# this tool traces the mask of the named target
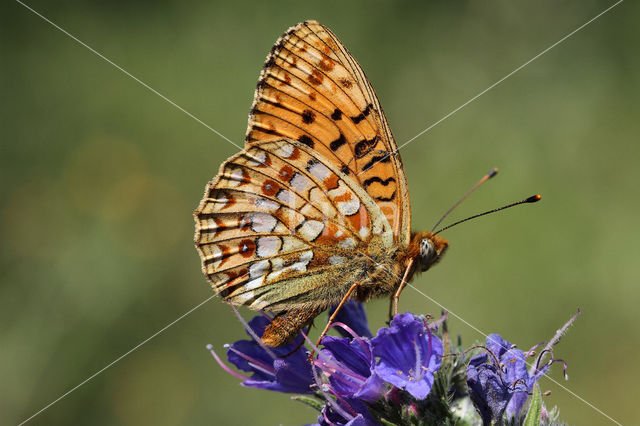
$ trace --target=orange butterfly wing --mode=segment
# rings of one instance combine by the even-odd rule
[[[396,144],[376,95],[360,66],[338,39],[329,29],[314,21],[307,21],[290,29],[274,45],[261,72],[248,122],[246,141],[247,147],[263,141],[287,138],[296,140],[312,148],[364,188],[386,217],[393,231],[395,241],[402,247],[407,247],[410,241],[410,208],[407,181]]]
[[[381,250],[394,251],[392,230],[378,206],[362,188],[306,145],[292,141],[278,140],[256,143],[223,163],[217,177],[208,184],[204,197],[195,213],[196,225],[195,243],[202,261],[203,271],[217,293],[233,304],[246,305],[253,309],[268,309],[276,312],[297,309],[306,309],[316,312],[338,302],[354,282],[365,282],[368,272],[375,264],[371,258],[357,253],[369,253],[372,242]]]

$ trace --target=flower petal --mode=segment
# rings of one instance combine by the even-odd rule
[[[426,328],[422,319],[412,314],[408,313],[395,316],[389,328],[379,330],[378,335],[371,340],[372,350],[374,356],[379,359],[374,371],[385,381],[407,391],[416,398],[423,399],[428,395],[432,387],[434,378],[433,373],[439,369],[443,349],[442,342]]]
[[[503,354],[513,346],[513,344],[505,340],[498,334],[491,334],[486,337],[486,345],[489,351],[493,353],[496,357],[496,358],[500,359]]]
[[[492,364],[485,362],[489,359],[487,354],[482,354],[472,358],[467,369],[467,382],[471,400],[483,419],[483,424],[491,424],[492,421],[499,421],[511,397],[507,384],[502,380],[499,368]]]
[[[246,380],[241,384],[245,386],[287,393],[312,393],[311,385],[315,383],[310,365],[307,361],[306,351],[301,348],[297,350],[300,341],[300,337],[292,343],[272,350],[276,356],[283,356],[284,358],[274,358],[259,344],[253,340],[241,340],[230,345],[227,355],[228,360],[240,370],[253,373],[250,379]],[[248,323],[251,328],[258,336],[262,334],[269,320],[261,316],[256,316]]]
[[[384,383],[373,371],[373,359],[368,339],[353,339],[326,336],[322,341],[323,347],[321,353],[329,362],[321,358],[317,364],[329,377],[330,382],[335,392],[344,397],[361,399],[370,402],[376,401],[382,397],[385,389]]]

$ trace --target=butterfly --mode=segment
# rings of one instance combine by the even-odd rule
[[[398,148],[375,93],[360,66],[334,34],[326,27],[314,21],[306,21],[289,29],[274,45],[260,74],[249,118],[244,150],[225,161],[214,179],[207,185],[204,196],[194,214],[196,223],[195,244],[201,259],[203,272],[218,295],[230,304],[274,312],[275,316],[261,338],[265,344],[275,347],[288,343],[323,310],[352,298],[361,302],[388,294],[397,314],[397,300],[403,288],[416,272],[425,271],[441,259],[448,246],[448,241],[430,232],[412,232],[408,185]]]

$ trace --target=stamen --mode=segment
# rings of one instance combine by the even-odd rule
[[[327,416],[326,411],[326,410],[322,412],[324,419],[326,423],[332,426],[335,426],[336,424],[330,421]]]
[[[227,349],[233,352],[245,360],[253,367],[267,374],[269,374],[275,377],[275,371],[272,366],[265,364],[259,360],[249,356],[242,352],[236,349],[229,345],[224,345]]]
[[[333,322],[330,328],[339,327],[341,328],[353,337],[354,339],[359,337],[355,331],[347,325],[341,322]]]
[[[328,373],[340,373],[346,376],[352,377],[362,382],[366,381],[366,377],[362,376],[358,374],[354,371],[344,367],[341,363],[337,362],[333,362],[316,359],[314,362],[323,372]]]
[[[207,344],[206,348],[212,355],[221,368],[228,373],[244,382],[245,381],[251,378],[235,371],[234,371],[227,366],[220,358],[214,350],[212,344]]]
[[[352,408],[341,396],[331,389],[330,390],[331,394],[335,396],[339,401],[341,401],[344,406],[349,410],[351,415],[349,416],[342,416],[349,420],[353,420],[358,414],[357,411]]]
[[[416,338],[413,342],[414,346],[414,349],[416,353],[415,374],[417,375],[416,379],[419,381],[422,377],[422,372],[421,365],[422,367],[421,358],[421,351]],[[428,336],[427,349],[427,361],[430,357],[431,345],[431,334],[427,328],[426,328]],[[409,372],[411,376],[411,371],[409,371]],[[421,337],[423,336],[418,336]]]
[[[310,345],[312,350],[312,354],[314,353],[318,355],[318,359],[321,356],[319,348],[310,340],[307,334],[301,331],[300,333],[303,337],[306,342]],[[326,361],[328,362],[331,360],[322,354],[322,358]],[[311,354],[307,361],[312,361]]]
[[[501,366],[501,364],[495,355],[488,347],[481,345],[477,345],[471,347],[460,354],[455,354],[456,356],[459,355],[465,355],[471,351],[475,349],[484,349],[493,359],[496,366]]]
[[[333,398],[328,395],[318,374],[316,367],[314,363],[312,363],[312,370],[314,377],[314,379],[320,391],[323,395],[328,404],[338,413],[344,418],[350,420],[351,420],[355,417],[351,416],[338,405]],[[335,424],[328,420],[325,412],[325,418],[329,424]]]
[[[270,357],[275,360],[277,357],[273,351],[266,345],[262,341],[262,339],[258,337],[254,331],[239,313],[235,306],[228,301],[229,306],[230,306],[237,317],[243,325],[245,329],[261,348],[265,350]]]
[[[567,371],[568,366],[566,362],[562,359],[553,359],[555,360],[551,361],[551,364],[557,362],[561,362],[563,365],[563,373],[565,380],[568,380],[568,376]]]
[[[432,330],[437,329],[435,328],[439,326],[447,320],[448,313],[446,310],[441,316],[440,318],[432,322],[427,324],[428,328]]]
[[[544,349],[539,355],[536,361],[535,367],[534,374],[539,372],[541,368],[540,369],[541,360],[543,359],[544,355],[549,354],[550,358],[550,360],[549,361],[544,363],[544,365],[550,365],[553,361],[554,358],[553,353],[551,349]]]
[[[548,343],[549,342],[544,341],[539,343],[538,343],[533,346],[527,351],[525,355],[525,359],[529,357],[530,356],[535,356],[535,349],[542,345],[544,345]]]

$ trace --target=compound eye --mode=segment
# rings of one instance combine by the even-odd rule
[[[421,256],[425,259],[431,258],[435,253],[435,250],[431,241],[427,239],[426,239],[422,241],[421,248]]]

